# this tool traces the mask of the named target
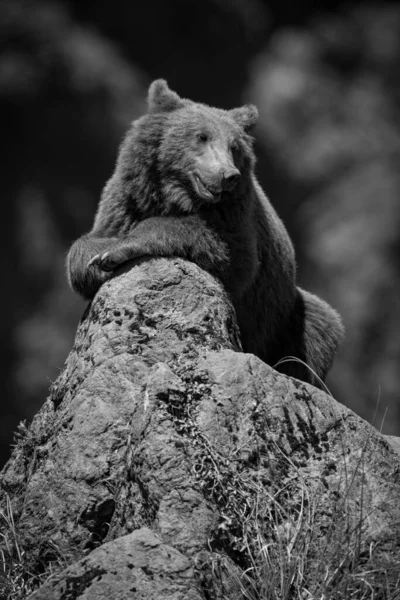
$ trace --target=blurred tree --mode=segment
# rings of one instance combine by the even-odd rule
[[[264,45],[269,26],[269,11],[267,3],[260,0],[204,0],[200,2],[189,2],[185,0],[147,0],[143,2],[129,2],[125,0],[68,0],[77,18],[85,23],[95,24],[106,35],[118,43],[132,62],[139,65],[152,78],[163,77],[182,95],[217,106],[230,108],[242,102],[243,89],[248,80],[248,61]]]
[[[0,450],[5,458],[18,420],[32,416],[46,396],[50,379],[55,377],[72,343],[74,329],[84,305],[67,288],[64,275],[64,256],[68,244],[90,226],[100,190],[112,168],[118,143],[130,119],[142,112],[144,98],[143,77],[118,54],[112,45],[100,36],[77,25],[62,6],[52,3],[3,0],[1,7],[0,32],[0,117],[2,169],[0,180],[3,211],[0,227],[4,251],[0,254],[3,291],[1,298],[1,391]]]
[[[342,313],[347,330],[347,338],[336,364],[332,386],[336,396],[371,421],[379,402],[375,425],[380,426],[386,407],[390,408],[382,428],[388,433],[400,434],[400,411],[398,403],[400,384],[400,281],[399,277],[400,217],[400,179],[398,166],[400,158],[399,70],[400,52],[400,8],[392,6],[373,8],[366,6],[316,19],[307,30],[284,30],[276,33],[267,49],[254,63],[252,95],[261,110],[260,136],[264,142],[266,154],[274,157],[289,182],[280,190],[275,182],[277,198],[289,192],[287,217],[291,222],[300,253],[302,283],[324,296]]]

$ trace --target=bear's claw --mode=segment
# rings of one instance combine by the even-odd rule
[[[96,254],[87,264],[87,267],[89,267],[99,262],[100,260],[101,255],[100,254]]]
[[[112,270],[117,266],[115,263],[107,259],[110,259],[110,252],[107,251],[106,253],[100,254],[95,255],[87,264],[87,268],[91,266],[96,265],[101,269],[105,271]]]

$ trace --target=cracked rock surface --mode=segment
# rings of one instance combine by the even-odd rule
[[[279,374],[254,356],[242,353],[233,309],[220,284],[196,266],[183,260],[147,259],[128,268],[102,287],[80,322],[74,346],[62,372],[29,429],[21,429],[18,443],[0,478],[0,500],[4,508],[9,498],[21,546],[29,558],[32,572],[52,573],[56,564],[70,565],[33,594],[32,599],[146,598],[197,599],[240,598],[240,577],[258,551],[252,544],[261,536],[267,541],[281,532],[290,533],[305,507],[313,516],[313,530],[322,540],[333,519],[341,532],[360,526],[367,545],[373,542],[394,560],[400,560],[400,459],[393,445],[363,420],[316,388]],[[272,535],[271,507],[280,507]]]

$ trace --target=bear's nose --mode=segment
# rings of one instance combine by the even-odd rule
[[[236,168],[235,168],[224,171],[223,176],[223,185],[224,189],[231,189],[235,187],[238,182],[240,178],[240,171]]]

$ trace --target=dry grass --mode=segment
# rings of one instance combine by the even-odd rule
[[[52,546],[52,551],[53,560],[47,561],[44,569],[38,564],[32,564],[31,558],[23,548],[14,519],[12,507],[8,495],[5,496],[6,507],[4,511],[0,510],[0,600],[23,600],[47,580],[66,566],[66,562],[60,554],[57,547],[48,542],[48,547]]]
[[[0,511],[0,521],[1,525],[0,540],[0,598],[7,598],[7,600],[14,600],[26,598],[37,586],[37,578],[29,570],[24,550],[20,546],[17,532],[14,521],[13,513],[10,501],[8,496],[6,496],[6,512]]]
[[[321,535],[321,508],[318,496],[310,497],[310,493],[304,485],[298,509],[289,511],[283,507],[278,498],[284,490],[279,490],[265,502],[265,490],[260,489],[260,501],[243,525],[243,541],[250,566],[240,575],[225,558],[220,558],[229,577],[233,577],[240,588],[240,594],[237,598],[252,600],[400,600],[400,563],[395,557],[395,548],[383,548],[377,543],[363,539],[363,525],[366,517],[360,511],[358,523],[351,526],[343,501],[334,507],[333,517]]]

